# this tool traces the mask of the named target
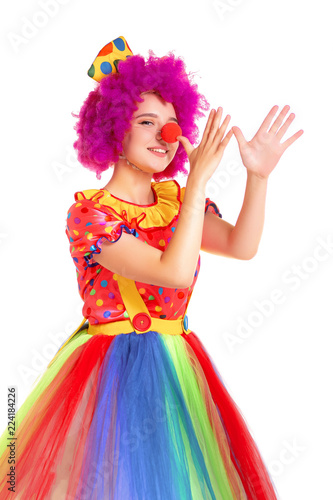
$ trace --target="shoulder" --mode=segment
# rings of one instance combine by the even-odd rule
[[[102,228],[106,231],[112,231],[116,223],[119,224],[122,220],[121,216],[109,206],[103,204],[103,198],[105,194],[103,190],[89,189],[77,192],[74,195],[75,202],[70,206],[67,212],[66,223],[66,231],[71,238],[75,238],[80,237],[87,232],[90,233],[98,233]]]
[[[107,196],[107,192],[105,190],[101,189],[85,189],[87,190],[79,191],[74,193],[74,198],[76,202],[87,201],[87,200],[95,203],[100,202]]]
[[[79,191],[74,193],[74,198],[75,200],[68,210],[68,217],[79,214],[79,213],[83,214],[87,217],[88,215],[92,216],[96,216],[99,214],[113,215],[114,217],[119,218],[118,215],[107,202],[109,196],[106,190],[100,189],[86,189],[88,190]]]
[[[92,206],[99,203],[100,204],[101,199],[105,194],[103,190],[91,189],[86,189],[88,190],[79,191],[74,193],[74,200],[75,200],[72,204],[69,210],[79,207],[85,204],[89,206]]]
[[[105,192],[101,189],[87,189],[85,190],[76,192],[74,195],[75,200],[90,199],[94,198],[94,197],[97,193],[101,193],[101,195]]]
[[[121,220],[129,223],[133,220],[140,220],[139,227],[145,229],[168,226],[173,219],[178,215],[183,198],[182,193],[182,189],[175,179],[157,182],[152,182],[152,188],[155,194],[155,200],[153,204],[144,206],[136,205],[112,196],[107,190],[99,189],[89,189],[77,192],[74,195],[75,201],[68,211],[68,226],[84,219],[87,223],[91,222],[96,223],[98,220],[101,224],[105,220]]]

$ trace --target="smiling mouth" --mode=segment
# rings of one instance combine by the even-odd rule
[[[146,148],[150,151],[162,154],[165,154],[169,151],[162,148]]]

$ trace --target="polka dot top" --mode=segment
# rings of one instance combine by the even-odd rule
[[[129,317],[122,300],[117,281],[117,274],[105,268],[93,260],[93,255],[100,253],[104,241],[116,242],[124,232],[164,252],[170,242],[177,225],[180,211],[186,188],[181,188],[176,180],[152,183],[155,200],[151,205],[137,205],[120,199],[112,195],[106,190],[89,189],[75,194],[75,201],[68,211],[66,232],[70,245],[70,252],[76,269],[79,293],[84,302],[82,312],[84,317],[88,319],[90,324],[96,324],[122,320]],[[136,286],[152,317],[172,320],[182,318],[185,312],[195,285],[200,267],[200,254],[191,286],[183,289],[162,287],[135,281]],[[221,218],[221,213],[215,203],[206,197],[205,212],[209,210]]]

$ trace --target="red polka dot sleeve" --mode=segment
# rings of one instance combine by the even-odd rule
[[[205,203],[205,212],[206,214],[207,210],[215,214],[220,218],[222,218],[222,214],[220,212],[218,207],[210,198],[206,198]]]
[[[135,235],[136,229],[130,229],[123,221],[118,219],[108,207],[102,206],[91,200],[84,199],[74,203],[70,208],[67,215],[67,221],[66,234],[70,243],[70,252],[77,268],[80,272],[80,267],[86,268],[87,266],[96,265],[92,260],[92,256],[101,252],[101,246],[104,241],[115,242],[119,239],[122,234],[123,230]]]

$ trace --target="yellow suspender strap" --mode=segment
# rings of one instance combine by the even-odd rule
[[[180,334],[184,332],[183,323],[183,317],[176,320],[168,320],[160,318],[151,317],[148,309],[143,299],[138,290],[134,280],[129,279],[122,276],[117,275],[117,281],[122,299],[129,317],[129,319],[97,325],[89,325],[88,334],[102,334],[115,335],[123,333],[129,333],[134,331],[138,334],[144,333],[150,330],[173,335]],[[186,333],[191,333],[188,330]]]
[[[152,318],[138,290],[134,281],[117,274],[117,280],[121,296],[127,312],[129,316],[129,319],[103,324],[93,325],[88,324],[88,334],[99,334],[116,335],[122,333],[131,333],[133,330],[140,334],[150,330],[156,331],[161,333],[174,334],[179,334],[184,333],[188,334],[192,331],[187,328],[187,320],[185,327],[183,318],[175,320],[169,320],[158,318]],[[48,367],[52,364],[62,350],[75,335],[83,326],[87,320],[85,317],[79,326],[60,348],[49,364]]]
[[[119,288],[120,293],[127,312],[132,323],[135,315],[141,312],[145,313],[150,316],[149,312],[137,288],[134,280],[129,279],[122,276],[117,275],[117,281]]]

